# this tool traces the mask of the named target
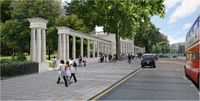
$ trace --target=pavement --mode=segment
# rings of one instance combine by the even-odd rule
[[[122,61],[114,63],[100,63],[94,62],[87,65],[87,67],[76,67],[78,68],[76,72],[76,74],[78,82],[74,83],[72,83],[69,87],[65,87],[62,78],[60,84],[56,84],[57,78],[57,72],[59,71],[51,71],[22,76],[5,80],[1,80],[1,100],[87,100],[91,98],[97,94],[108,88],[121,79],[132,72],[135,71],[140,68],[139,61],[138,59],[131,64],[128,64],[127,61]]]
[[[97,100],[185,100],[189,101],[191,100],[195,100],[199,101],[200,97],[199,99],[200,94],[198,90],[191,81],[186,78],[184,74],[184,61],[181,59],[173,59],[167,58],[169,59],[161,59],[157,61],[157,67],[155,68],[144,68],[138,73],[119,85],[108,93],[103,96],[102,96]]]

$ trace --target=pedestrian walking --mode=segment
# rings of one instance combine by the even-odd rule
[[[84,67],[86,67],[87,57],[85,55],[83,58]]]
[[[106,63],[108,59],[108,55],[106,54],[105,54],[105,61]]]
[[[55,56],[53,58],[53,68],[54,70],[57,66],[57,60]]]
[[[75,74],[76,67],[74,66],[77,66],[73,64],[73,66],[71,63],[70,68],[71,75],[70,78],[70,82],[72,77],[73,77],[74,81],[74,82],[78,82],[77,81]]]
[[[70,61],[67,61],[65,67],[66,65],[66,79],[68,84],[71,84],[70,78],[71,74],[70,67],[71,69],[71,65],[74,63],[72,61],[68,62]]]
[[[78,62],[79,60],[79,65],[80,67],[83,60],[82,56],[79,56]]]
[[[104,61],[104,57],[102,53],[100,57],[100,62],[102,63]]]
[[[112,60],[112,55],[110,53],[108,57],[109,61],[110,63]]]
[[[64,60],[61,60],[60,63],[59,68],[58,77],[57,84],[61,83],[60,82],[60,80],[62,77],[65,83],[65,87],[68,87],[68,85],[65,75],[66,77],[66,73],[65,70],[66,72],[66,67],[64,63]]]
[[[131,61],[132,57],[130,53],[128,55],[128,63],[131,64]]]

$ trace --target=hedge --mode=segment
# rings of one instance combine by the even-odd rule
[[[2,60],[1,61],[1,67],[0,71],[1,75],[1,78],[7,77],[11,77],[21,75],[34,73],[38,73],[38,63],[29,61],[20,62],[18,61]]]

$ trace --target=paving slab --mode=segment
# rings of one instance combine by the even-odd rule
[[[114,63],[93,63],[89,64],[85,67],[77,67],[76,75],[77,77],[78,82],[74,83],[72,83],[69,87],[65,87],[62,78],[60,84],[56,84],[58,71],[51,71],[29,75],[22,76],[5,80],[1,80],[1,100],[87,100],[109,87],[130,73],[140,68],[138,60],[137,60],[132,63],[133,64],[128,64],[127,61],[118,62]]]

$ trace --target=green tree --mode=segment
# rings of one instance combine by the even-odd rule
[[[2,11],[2,17],[3,19],[1,25],[1,41],[3,48],[3,49],[1,53],[2,56],[5,52],[8,56],[14,52],[15,53],[20,53],[21,54],[25,52],[29,52],[30,36],[30,28],[28,28],[29,26],[28,18],[39,17],[49,20],[48,25],[48,27],[53,27],[55,24],[55,18],[59,16],[61,13],[60,1],[50,0],[31,0],[33,1],[27,0],[2,0],[0,2],[3,8],[4,9],[1,9],[6,11]],[[55,45],[55,43],[54,43],[56,33],[53,33],[55,35],[51,35],[52,33],[50,34],[47,34],[47,46],[51,46],[54,47]],[[47,32],[53,32],[52,29],[48,29]],[[6,51],[11,51],[12,49],[12,52],[8,52]]]
[[[1,24],[1,39],[2,53],[7,53],[5,54],[10,55],[14,53],[14,54],[17,53],[22,54],[23,52],[27,52],[29,47],[29,40],[30,42],[29,34],[28,23],[19,22],[18,20],[8,20],[10,21],[6,21],[6,22]]]
[[[82,19],[78,18],[78,16],[76,15],[72,15],[74,14],[67,16],[60,16],[56,18],[55,25],[58,26],[63,26],[68,27],[75,30],[86,33],[89,33],[90,31],[90,30],[84,23]]]
[[[10,0],[0,0],[1,10],[1,21],[4,22],[11,19],[12,18],[11,15],[11,10],[13,10],[11,6],[10,5],[12,1]]]
[[[145,20],[149,20],[150,22],[150,17],[154,15],[158,15],[163,16],[164,12],[164,9],[163,0],[154,0],[152,1],[148,0],[144,0],[146,1],[142,2],[139,0],[126,0],[128,1],[112,0],[75,0],[65,6],[68,15],[73,14],[77,15],[80,18],[84,20],[84,22],[90,29],[94,29],[95,25],[101,25],[104,27],[104,31],[114,33],[116,34],[116,48],[117,58],[119,57],[120,53],[120,37],[132,39],[137,31],[138,28],[140,28],[140,23],[142,19]],[[143,17],[140,16],[142,15]]]
[[[155,44],[157,45],[153,45],[152,50],[153,53],[169,53],[170,51],[170,47],[169,43],[165,42],[166,41],[162,41],[158,43]]]
[[[48,25],[49,26],[53,26],[55,21],[55,17],[59,16],[61,13],[61,6],[59,2],[60,1],[50,0],[31,0],[33,1],[27,0],[15,0],[17,1],[12,1],[11,6],[14,9],[11,12],[11,14],[13,19],[25,20],[29,18],[37,17],[41,17],[42,18],[47,19],[49,20]]]
[[[155,46],[157,42],[158,43],[162,41],[169,43],[169,42],[166,36],[159,31],[160,29],[155,27],[150,21],[147,28],[146,26],[144,30],[143,28],[143,32],[142,30],[138,30],[136,35],[135,36],[135,41],[134,39],[135,45],[143,47],[145,47],[147,53],[148,52],[152,52],[152,48],[154,44]]]

